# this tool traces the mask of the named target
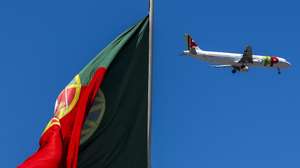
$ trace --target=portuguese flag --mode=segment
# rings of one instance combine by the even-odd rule
[[[129,168],[146,168],[148,165],[149,149],[149,135],[148,100],[149,52],[149,18],[148,16],[120,35],[105,48],[77,75],[73,79],[58,96],[55,106],[54,116],[49,122],[42,134],[40,141],[40,147],[37,152],[24,161],[19,167],[22,168],[75,168],[79,167],[86,168],[100,167]]]

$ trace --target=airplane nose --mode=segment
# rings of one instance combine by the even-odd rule
[[[286,60],[286,59],[278,57],[279,59],[279,66],[283,67],[281,68],[286,68],[291,66],[291,63]]]
[[[283,59],[283,63],[285,64],[285,67],[290,67],[291,65],[291,63],[285,59]]]

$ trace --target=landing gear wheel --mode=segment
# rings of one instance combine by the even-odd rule
[[[233,69],[232,72],[234,74],[238,71],[235,69]]]

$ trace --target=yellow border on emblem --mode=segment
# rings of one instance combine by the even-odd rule
[[[75,106],[79,98],[81,89],[81,81],[79,75],[76,75],[71,83],[66,86],[65,90],[69,88],[75,88],[75,95],[72,101],[68,107],[69,108],[65,108],[59,109],[60,110],[56,113],[59,115],[57,115],[49,121],[47,125],[42,134],[52,126],[54,125],[58,125],[60,126],[59,120],[69,113]],[[53,121],[54,118],[57,121]]]
[[[67,108],[59,109],[58,114],[56,117],[59,119],[63,118],[66,115],[73,109],[77,102],[79,98],[81,89],[81,83],[79,75],[76,75],[74,78],[74,82],[70,83],[64,90],[68,89],[69,88],[75,88],[76,92],[75,90],[75,95],[72,101],[68,107]]]
[[[60,127],[61,126],[60,123],[59,119],[55,117],[53,117],[48,123],[42,134],[43,135],[48,129],[54,125],[58,125]]]

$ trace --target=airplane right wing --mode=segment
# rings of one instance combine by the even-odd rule
[[[253,63],[253,55],[252,48],[251,46],[247,46],[244,51],[242,58],[240,59],[238,63],[244,64]]]

